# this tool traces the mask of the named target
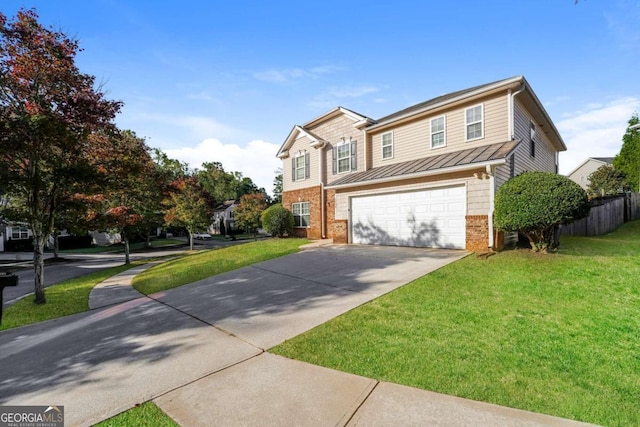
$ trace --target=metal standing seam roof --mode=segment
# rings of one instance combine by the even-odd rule
[[[404,177],[409,178],[413,175],[423,172],[438,170],[445,174],[448,168],[469,165],[491,161],[504,159],[513,152],[521,140],[513,140],[500,143],[472,148],[408,161],[381,166],[365,171],[347,175],[327,185],[327,187],[363,183],[393,177],[400,179]]]

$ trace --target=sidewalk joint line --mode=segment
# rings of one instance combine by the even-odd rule
[[[378,380],[374,380],[375,382],[374,386],[370,390],[362,401],[356,408],[344,425],[347,426],[355,416],[365,403],[381,382]]]
[[[220,368],[204,374],[203,375],[188,382],[180,385],[173,388],[160,393],[151,398],[147,401],[152,401],[172,392],[178,390],[210,376],[234,367],[266,353],[266,351],[261,349],[259,353],[247,357],[239,361],[234,362]]]

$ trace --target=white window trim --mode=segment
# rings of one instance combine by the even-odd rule
[[[482,103],[465,108],[464,112],[465,122],[465,127],[464,131],[465,135],[465,142],[477,140],[484,138],[484,118],[485,120],[484,111],[484,104]],[[477,121],[471,122],[467,122],[467,110],[478,108],[476,107],[480,107],[481,115],[481,119]],[[468,129],[469,125],[478,124],[476,123],[481,123],[481,135],[482,136],[468,139]]]
[[[294,228],[310,228],[311,224],[310,222],[311,216],[311,209],[310,202],[293,202],[292,205],[291,210],[294,216],[294,222],[295,220],[295,216],[300,216],[298,217],[307,216],[308,218],[308,224],[310,224],[306,226],[300,225],[295,225],[295,221],[294,224]],[[300,206],[300,212],[302,212],[302,205],[303,205],[308,203],[309,207],[309,213],[307,214],[296,214],[294,213],[296,204]]]
[[[295,163],[296,167],[295,167],[293,172],[295,180],[293,181],[302,181],[306,179],[306,153],[302,153],[295,156]],[[298,159],[302,157],[302,168],[298,167]],[[302,169],[302,177],[298,178],[297,170]]]
[[[337,174],[341,174],[350,173],[352,170],[352,166],[351,161],[352,157],[351,148],[351,139],[340,142],[336,147],[337,148],[336,159],[336,170]],[[348,153],[347,158],[349,163],[349,167],[345,171],[340,171],[340,160],[341,160],[339,148],[345,145],[348,147]],[[344,160],[344,157],[341,159]]]
[[[394,155],[394,138],[393,131],[388,131],[390,132],[386,132],[381,135],[381,156],[382,160],[384,160],[393,159]],[[390,148],[391,146],[391,155],[387,157],[384,156],[384,148],[389,146]],[[390,144],[386,145],[384,143],[384,139],[385,135],[390,135]]]
[[[435,117],[431,119],[430,120],[430,148],[433,149],[437,149],[442,148],[447,146],[446,127],[446,115],[440,115],[442,116]],[[437,133],[442,133],[443,135],[443,139],[444,143],[442,145],[436,146],[433,145],[433,135]],[[433,129],[433,121],[442,118],[443,120],[443,129],[442,131],[434,132]],[[466,112],[465,115],[466,117]]]

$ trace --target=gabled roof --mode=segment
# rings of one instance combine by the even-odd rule
[[[581,168],[589,162],[592,161],[598,162],[602,164],[602,165],[607,164],[612,164],[614,158],[612,157],[589,157],[581,163],[576,167],[569,173],[566,176],[570,177],[572,175]]]
[[[520,142],[518,139],[506,142],[472,148],[388,165],[377,167],[361,172],[347,175],[326,186],[326,188],[345,187],[371,184],[381,182],[386,182],[417,177],[471,169],[488,165],[505,163],[505,159],[512,153]]]
[[[373,120],[343,107],[337,107],[320,116],[302,125],[295,125],[282,145],[277,153],[277,157],[282,158],[288,157],[288,151],[300,134],[307,136],[311,141],[312,148],[322,148],[327,142],[319,137],[309,130],[323,122],[338,116],[343,115],[353,121],[356,128],[361,128],[375,122]]]

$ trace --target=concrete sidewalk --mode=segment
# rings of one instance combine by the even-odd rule
[[[437,394],[369,379],[276,356],[263,351],[467,254],[460,251],[441,251],[404,248],[363,248],[355,246],[326,246],[267,261],[147,297],[137,297],[130,285],[134,271],[123,272],[94,291],[92,305],[108,307],[0,333],[0,405],[52,404],[65,405],[66,426],[91,425],[151,399],[170,416],[185,426],[236,425],[323,425],[572,426],[581,424],[562,419]]]
[[[480,426],[523,427],[576,427],[590,425],[569,420],[445,395],[362,377],[289,359],[268,353],[264,353],[161,396],[153,401],[181,426],[376,426],[419,426],[452,427]]]

